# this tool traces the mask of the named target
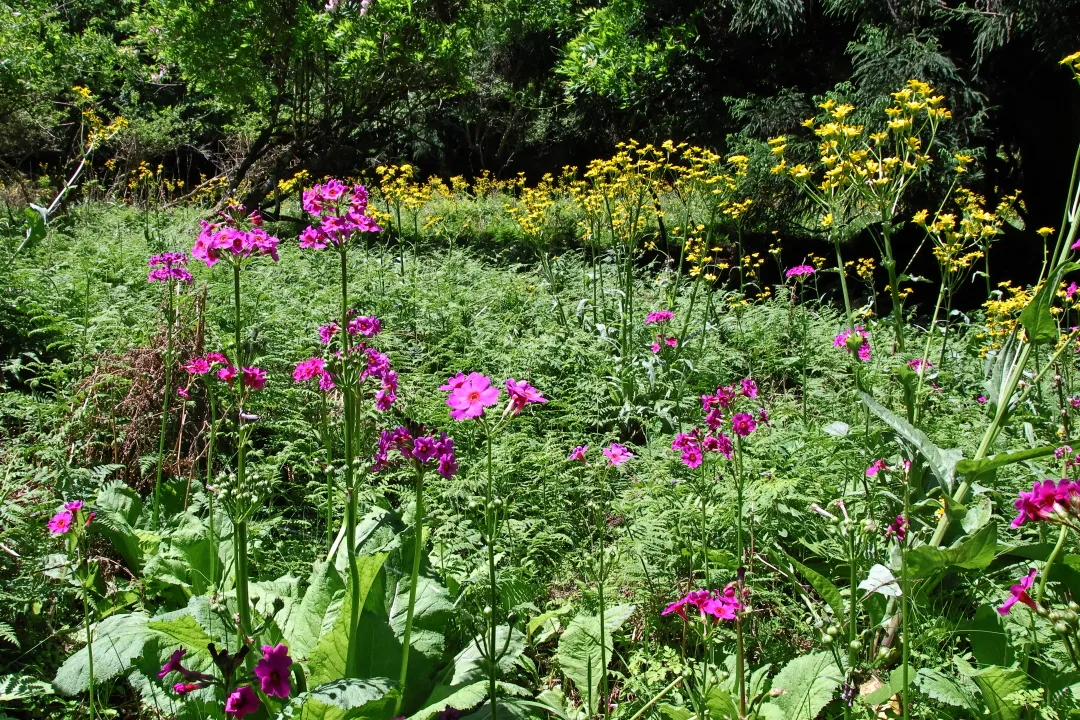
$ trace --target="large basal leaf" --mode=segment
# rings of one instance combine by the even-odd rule
[[[310,653],[309,670],[309,682],[316,685],[332,682],[344,678],[346,669],[349,638],[356,628],[350,628],[351,610],[351,592],[348,579],[344,591],[330,603],[324,616],[319,639]],[[366,602],[367,596],[387,557],[386,552],[357,557],[359,576],[359,602],[361,606]]]
[[[155,634],[147,628],[149,618],[144,612],[110,616],[97,625],[91,646],[93,652],[95,685],[110,680],[124,673],[141,654],[146,644]],[[52,684],[61,695],[75,695],[89,690],[90,680],[88,648],[84,647],[68,657],[58,670]]]
[[[471,642],[454,659],[452,664],[442,673],[436,686],[424,703],[422,708],[413,715],[411,720],[426,720],[445,709],[470,710],[488,697],[488,667],[475,642]],[[511,630],[506,626],[498,626],[496,630],[496,644],[500,649],[506,644],[506,651],[498,663],[500,677],[504,677],[510,673],[524,650],[524,636],[518,630]],[[521,694],[521,688],[500,681],[500,687],[503,693]]]
[[[790,662],[777,674],[772,683],[771,696],[765,705],[780,710],[781,714],[776,717],[782,717],[786,720],[815,720],[822,709],[830,702],[841,683],[843,674],[836,664],[831,654],[826,652],[820,652],[796,658]]]
[[[960,449],[941,449],[933,443],[927,435],[876,401],[868,393],[860,391],[860,396],[869,409],[898,434],[914,447],[927,463],[937,478],[942,488],[951,495],[953,489],[957,465],[963,458]]]
[[[927,668],[920,668],[913,679],[916,687],[932,699],[938,702],[969,710],[978,713],[980,709],[979,704],[975,696],[977,691],[969,679],[959,676],[954,678],[938,670]]]
[[[94,529],[109,540],[124,560],[125,564],[134,572],[141,571],[144,560],[135,527],[142,509],[142,501],[134,490],[121,482],[113,481],[103,488],[94,500],[95,518]]]
[[[568,679],[572,681],[583,699],[591,697],[596,701],[602,673],[607,673],[607,668],[601,665],[600,621],[599,616],[581,614],[572,620],[560,638],[557,651],[557,662]],[[608,663],[612,661],[613,635],[631,615],[636,607],[632,605],[620,605],[605,610],[604,639],[605,657]]]
[[[321,685],[295,697],[275,716],[275,720],[297,719],[302,720],[382,720],[391,716],[397,692],[394,682],[386,678],[344,679]]]
[[[1026,332],[1028,341],[1034,344],[1041,344],[1053,342],[1057,339],[1059,333],[1057,323],[1051,311],[1052,306],[1057,294],[1061,277],[1065,274],[1080,268],[1080,264],[1069,262],[1055,268],[1049,275],[1046,282],[1020,314],[1019,320]]]
[[[997,666],[990,666],[976,671],[971,677],[980,690],[983,705],[988,712],[984,716],[996,720],[1019,720],[1023,706],[1022,701],[1016,699],[1016,693],[1028,688],[1026,676],[1019,668],[1005,668]]]
[[[924,578],[940,570],[950,567],[966,569],[985,569],[993,560],[997,552],[997,523],[990,523],[956,547],[945,549],[925,545],[908,552],[907,567],[910,578]]]
[[[327,562],[316,562],[308,581],[307,590],[300,602],[287,603],[278,614],[276,620],[290,649],[291,656],[298,660],[306,660],[320,636],[325,616],[335,597],[342,597],[345,591],[345,582],[334,566]]]

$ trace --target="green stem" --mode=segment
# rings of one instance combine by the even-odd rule
[[[423,539],[423,523],[424,511],[423,494],[424,472],[422,465],[417,461],[416,466],[416,477],[414,519],[414,528],[413,535],[414,541],[409,598],[403,642],[401,665],[399,675],[399,686],[402,690],[395,704],[394,716],[397,717],[401,708],[404,689],[406,685],[409,658],[411,646],[411,638],[414,616],[418,579],[424,544]]]
[[[1061,552],[1067,539],[1069,527],[1065,525],[1062,525],[1059,532],[1059,536],[1054,548],[1047,560],[1042,572],[1037,591],[1035,601],[1037,605],[1041,604],[1045,591],[1051,569]]]
[[[83,559],[84,568],[84,576],[83,580],[84,584],[82,596],[88,665],[89,681],[89,701],[88,705],[91,720],[95,718],[95,677],[91,630],[90,623],[88,596],[89,588],[85,586],[89,579],[89,570],[85,558]]]
[[[706,464],[703,460],[701,464],[702,471],[701,512],[701,549],[705,583],[705,589],[710,589],[710,577],[708,555],[707,511],[708,501],[708,482],[706,474]]]
[[[245,643],[252,630],[248,586],[247,508],[239,509],[240,520],[235,524],[234,533],[235,578],[236,594],[240,624],[240,648]],[[242,347],[241,298],[240,265],[234,264],[234,361],[241,376],[244,363]],[[242,411],[242,407],[237,407],[237,488],[242,498],[246,490],[246,434],[242,426],[243,420],[239,415]],[[242,379],[236,381],[242,385]]]
[[[162,415],[159,437],[155,482],[153,490],[153,509],[152,526],[155,531],[159,528],[160,518],[160,489],[162,481],[165,441],[169,416],[169,408],[172,378],[173,328],[174,320],[173,291],[171,283],[167,283],[167,339],[166,352],[164,360],[165,370],[165,382]]]
[[[490,427],[485,426],[487,458],[486,468],[487,476],[485,504],[489,584],[489,606],[491,612],[488,616],[489,631],[488,648],[490,665],[489,684],[489,700],[491,704],[491,719],[497,720],[498,707],[497,696],[498,660],[496,648],[497,634],[497,627],[494,614],[498,599],[494,543],[497,518],[493,506],[492,439]]]
[[[215,534],[214,501],[214,494],[211,489],[213,474],[213,461],[216,437],[217,418],[216,413],[216,402],[210,384],[206,382],[211,415],[211,420],[209,438],[207,450],[206,487],[208,504],[209,522],[210,559],[209,564],[209,586],[213,592],[216,588],[216,564],[218,549]]]
[[[882,225],[883,242],[886,256],[885,266],[889,276],[892,318],[894,326],[894,333],[898,350],[902,353],[905,348],[903,332],[903,322],[897,275],[896,274],[896,264],[893,254],[891,242],[891,221],[884,221]]]
[[[601,716],[607,718],[610,703],[608,693],[605,617],[605,600],[604,596],[605,572],[606,507],[606,481],[607,467],[601,474],[600,498],[597,522],[599,534],[599,570],[597,578],[599,611],[601,694]]]
[[[354,379],[349,369],[350,337],[348,330],[348,279],[346,246],[342,245],[340,254],[341,290],[341,313],[339,334],[342,339],[343,350],[342,371],[342,386],[344,413],[344,452],[346,495],[346,548],[349,570],[350,598],[350,619],[346,665],[346,677],[357,677],[359,659],[357,630],[361,613],[359,568],[356,557],[357,496],[354,473],[355,452],[354,445]],[[404,273],[404,251],[402,245],[402,273]]]
[[[326,516],[328,550],[333,547],[334,533],[333,516],[334,484],[332,459],[333,455],[331,442],[328,429],[328,411],[325,391],[320,393],[321,404],[321,428],[326,457],[326,470],[325,468],[327,497]]]
[[[629,720],[637,720],[654,705],[676,687],[684,681],[685,677],[682,674],[664,688],[633,715]]]
[[[736,511],[737,519],[737,553],[738,563],[740,566],[744,564],[744,559],[743,554],[744,550],[743,505],[744,496],[743,477],[743,461],[741,443],[741,437],[735,434],[736,460],[736,479],[737,501]]]
[[[849,332],[854,332],[854,316],[847,284],[846,279],[846,271],[843,262],[840,244],[840,238],[834,231],[831,235],[833,242],[836,256],[837,270],[840,279],[842,294],[844,302],[848,328]]]
[[[909,588],[907,570],[908,540],[906,534],[901,541],[901,627],[902,659],[902,685],[901,696],[903,720],[907,720],[910,716],[909,681],[909,671],[910,659],[909,642],[910,638],[908,622],[909,614],[908,606],[909,600]],[[910,477],[905,473],[904,482],[904,493],[903,518],[904,523],[908,522],[910,511]]]

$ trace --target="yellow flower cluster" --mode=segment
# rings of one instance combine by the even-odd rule
[[[1030,290],[1014,287],[1010,281],[999,283],[1001,290],[998,297],[988,299],[984,304],[986,319],[987,334],[993,341],[993,347],[997,347],[1001,339],[1009,335],[1017,328],[1019,315],[1033,299],[1036,289]]]
[[[375,169],[379,179],[379,192],[388,205],[406,209],[413,212],[419,211],[431,198],[431,190],[428,185],[414,182],[415,170],[411,164],[400,165],[380,165]]]
[[[1069,67],[1073,72],[1077,80],[1080,80],[1080,52],[1076,52],[1060,60],[1060,64]]]
[[[506,204],[507,212],[517,223],[526,239],[535,244],[542,241],[551,219],[551,212],[556,203],[555,194],[556,190],[552,174],[546,173],[535,187],[522,187],[516,202]]]
[[[75,96],[76,105],[80,108],[80,113],[86,128],[86,139],[85,152],[90,153],[100,144],[110,139],[129,125],[127,119],[122,116],[117,116],[106,123],[99,115],[95,106],[95,98],[89,89],[83,86],[74,86],[72,90]]]
[[[282,197],[289,196],[299,188],[307,186],[311,177],[306,169],[302,169],[290,178],[279,180],[277,187],[278,194]]]
[[[860,259],[846,262],[844,267],[850,267],[854,268],[856,275],[862,280],[867,283],[872,284],[874,279],[873,275],[876,268],[875,260],[872,258],[860,258]],[[821,258],[822,264],[825,258]]]
[[[933,253],[941,267],[944,281],[951,286],[955,278],[966,273],[975,261],[983,257],[994,240],[1003,233],[1003,224],[1015,215],[1015,209],[1019,202],[1019,192],[1006,196],[998,204],[993,213],[986,210],[986,201],[984,197],[962,187],[956,193],[954,198],[961,214],[938,212],[931,222],[928,210],[921,210],[913,215],[913,222],[921,226],[927,232],[934,244]]]

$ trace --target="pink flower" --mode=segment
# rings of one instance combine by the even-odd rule
[[[231,714],[238,720],[249,714],[257,712],[260,708],[260,703],[256,694],[250,686],[243,686],[233,691],[228,697],[225,704],[225,710],[227,714]]]
[[[319,389],[324,392],[327,392],[335,388],[335,383],[334,383],[331,375],[327,372],[323,372],[319,380]]]
[[[65,510],[72,512],[77,512],[82,509],[84,505],[82,500],[78,500],[67,502],[64,506]]]
[[[411,453],[413,458],[421,463],[425,463],[429,462],[437,456],[439,449],[439,445],[435,438],[428,436],[414,438],[413,447]]]
[[[1080,396],[1072,396],[1069,398],[1069,402],[1073,409],[1080,409]]]
[[[1033,610],[1038,610],[1038,607],[1034,601],[1027,592],[1032,586],[1037,573],[1036,568],[1031,568],[1026,576],[1021,579],[1018,583],[1011,586],[1010,591],[1010,597],[997,610],[1000,615],[1005,615],[1009,614],[1012,608],[1017,602],[1021,602]]]
[[[570,453],[568,457],[568,461],[578,461],[583,463],[587,463],[586,457],[586,453],[588,449],[588,445],[576,446]]]
[[[325,361],[321,358],[317,357],[313,357],[296,365],[293,375],[294,382],[303,382],[322,377],[325,372]]]
[[[463,386],[467,381],[469,376],[459,372],[456,375],[449,378],[446,383],[438,388],[440,391],[450,392]]]
[[[338,330],[338,326],[334,323],[327,324],[329,325],[322,326],[317,330],[322,344],[326,345],[330,344],[331,340]]]
[[[732,418],[732,429],[734,433],[740,437],[746,437],[756,429],[756,422],[751,414],[745,413],[737,413]]]
[[[678,341],[675,337],[671,336],[665,336],[664,339],[664,343],[669,347],[674,348],[678,346]]]
[[[618,466],[630,460],[634,455],[624,445],[617,443],[612,443],[606,448],[604,448],[602,452],[607,459],[610,467]]]
[[[673,451],[683,451],[690,448],[698,447],[698,439],[696,433],[678,433],[673,440],[671,446]]]
[[[245,367],[243,370],[243,375],[242,379],[243,385],[255,390],[259,390],[264,389],[267,379],[265,371],[257,367]]]
[[[190,683],[178,682],[173,685],[173,689],[178,695],[183,696],[194,690],[204,687],[204,685],[197,683]]]
[[[516,415],[529,404],[538,403],[542,404],[547,402],[547,399],[542,396],[536,389],[526,382],[517,382],[513,377],[506,380],[505,385],[510,398],[510,410]]]
[[[876,476],[879,472],[889,469],[885,459],[876,459],[870,466],[866,468],[865,473],[866,477],[871,477]]]
[[[1071,506],[1073,498],[1080,499],[1080,487],[1072,481],[1064,479],[1057,483],[1048,479],[1040,483],[1036,482],[1030,492],[1021,492],[1014,504],[1019,514],[1010,524],[1015,528],[1022,526],[1027,521],[1047,521],[1057,514],[1064,514],[1068,512],[1065,506]]]
[[[988,398],[985,396],[981,395],[976,398],[976,401],[980,404],[984,404],[988,402]]]
[[[801,280],[815,273],[815,270],[812,266],[803,264],[804,265],[798,265],[788,269],[785,274],[785,278],[796,278],[796,280]]]
[[[769,419],[769,415],[766,408],[762,407],[758,411],[758,421],[767,426],[770,426]]]
[[[148,265],[152,269],[148,276],[148,282],[168,282],[174,280],[189,285],[193,280],[192,276],[183,266],[188,263],[187,254],[167,252],[149,257]]]
[[[66,509],[55,514],[48,523],[48,528],[53,536],[64,534],[70,529],[74,515]]]
[[[895,536],[899,541],[903,542],[906,538],[906,534],[910,525],[902,515],[898,515],[893,523],[889,525],[886,531],[886,537],[890,537]]]
[[[169,673],[174,671],[184,673],[186,672],[181,663],[182,659],[186,652],[185,648],[180,648],[173,652],[169,659],[162,667],[157,676],[160,679],[164,679]]]
[[[650,349],[653,354],[657,354],[660,352],[661,346],[658,341],[655,341],[651,344]]]
[[[923,358],[917,358],[908,362],[907,365],[916,373],[920,374],[925,369],[934,367],[933,363]]]
[[[263,657],[256,664],[253,672],[260,682],[262,692],[269,697],[287,698],[291,692],[290,677],[290,670],[293,662],[288,653],[288,648],[282,643],[275,646],[263,645],[262,650]]]
[[[223,354],[215,352],[211,352],[206,355],[206,359],[208,363],[215,364],[228,364],[228,360]]]
[[[310,226],[304,229],[299,236],[299,247],[303,249],[326,249],[326,238],[320,231]]]
[[[491,386],[490,378],[478,373],[471,373],[461,385],[452,390],[446,402],[451,409],[450,416],[456,420],[462,420],[481,417],[485,408],[498,402],[499,389]],[[448,383],[453,382],[453,377]]]
[[[1073,281],[1068,287],[1065,294],[1065,299],[1070,302],[1074,296],[1080,291],[1080,287]]]
[[[681,460],[685,466],[693,470],[702,464],[703,458],[701,449],[697,447],[691,447],[684,450],[681,455]]]
[[[217,374],[219,379],[228,383],[231,385],[237,374],[237,368],[231,365],[227,365],[226,367],[219,369]]]
[[[186,388],[179,386],[176,388],[176,392],[179,397],[186,399],[190,399],[190,395]]]
[[[361,336],[369,338],[374,336],[381,331],[381,323],[376,317],[361,316],[351,320],[348,325],[348,332],[352,335],[360,334]]]
[[[742,394],[748,398],[755,399],[758,395],[758,388],[754,380],[750,378],[746,378],[741,381]]]
[[[202,375],[210,372],[211,368],[209,361],[203,357],[191,359],[184,367],[189,374],[195,374]]]
[[[862,337],[862,341],[858,346],[857,351],[857,355],[860,360],[865,362],[871,360],[871,352],[869,342],[870,334],[863,327],[857,327],[853,330],[855,335]],[[850,352],[848,341],[853,334],[851,330],[844,330],[834,338],[833,346],[847,349]]]
[[[729,584],[721,591],[714,591],[700,590],[691,592],[679,600],[669,605],[662,611],[661,615],[677,614],[684,620],[688,620],[687,613],[687,608],[692,607],[697,608],[702,620],[709,616],[715,621],[736,619],[736,614],[742,607],[733,584]]]
[[[1054,454],[1055,459],[1061,459],[1068,455],[1072,454],[1073,450],[1070,445],[1065,445],[1055,449]]]
[[[674,316],[673,312],[664,310],[662,311],[655,311],[648,314],[644,324],[647,325],[658,323],[663,323],[671,320]]]

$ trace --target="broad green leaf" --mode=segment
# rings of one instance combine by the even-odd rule
[[[1014,463],[1046,456],[1053,454],[1057,448],[1056,446],[1045,446],[1036,448],[999,453],[980,460],[961,460],[956,465],[956,471],[959,475],[975,477],[985,472]]]
[[[470,642],[454,659],[452,664],[444,671],[438,683],[419,711],[412,716],[411,720],[425,720],[446,709],[469,710],[488,697],[488,666],[475,642]],[[500,677],[507,677],[524,650],[524,637],[519,631],[511,630],[506,626],[498,626],[496,630],[495,644],[500,648],[506,645],[506,651],[499,661]],[[503,692],[520,693],[521,688],[500,682]]]
[[[96,685],[112,679],[127,671],[133,661],[140,656],[146,644],[154,635],[147,627],[148,617],[144,612],[111,616],[98,624],[93,634],[94,679]],[[58,670],[53,682],[55,689],[62,695],[75,695],[89,690],[90,678],[88,652],[85,646],[68,657]]]
[[[997,552],[997,523],[990,523],[968,538],[958,547],[942,549],[926,545],[914,549],[908,553],[908,573],[911,578],[925,578],[937,571],[950,567],[956,567],[964,569],[984,569],[992,562]]]
[[[1013,695],[1019,691],[1027,689],[1028,685],[1025,674],[1019,668],[1005,668],[997,666],[990,666],[976,671],[971,677],[980,690],[983,705],[988,712],[986,716],[995,720],[1019,720],[1023,707]]]
[[[498,717],[510,720],[525,720],[529,718],[544,718],[544,713],[532,702],[510,698],[500,698],[498,705]],[[462,718],[462,720],[490,720],[492,714],[490,704],[486,703],[473,713]]]
[[[860,391],[860,396],[868,408],[900,436],[914,447],[927,463],[937,478],[942,488],[950,494],[953,492],[957,463],[963,459],[960,449],[942,449],[932,442],[927,435],[896,414],[873,399],[868,393]]]
[[[557,661],[565,676],[571,680],[583,699],[596,698],[602,674],[608,671],[601,663],[600,621],[598,616],[581,614],[572,620],[560,638],[557,650]],[[610,664],[613,654],[613,635],[631,615],[636,607],[632,605],[620,605],[605,610],[604,637],[605,658]]]
[[[27,675],[12,674],[0,676],[0,704],[28,698],[34,698],[53,694],[53,689],[48,683]]]
[[[800,563],[792,557],[786,556],[799,573],[803,575],[815,590],[829,606],[836,620],[846,617],[846,606],[840,591],[829,579]]]
[[[345,590],[345,582],[332,564],[324,561],[316,562],[309,578],[307,590],[299,603],[288,603],[277,616],[276,620],[284,636],[292,657],[299,660],[306,660],[320,636],[325,615],[335,596],[341,597]]]
[[[315,685],[329,683],[344,678],[350,633],[357,629],[350,627],[351,611],[351,593],[347,579],[345,589],[329,605],[323,619],[320,636],[310,654],[308,682]],[[366,601],[367,596],[387,557],[386,552],[356,557],[359,573],[359,602],[362,606]]]
[[[165,620],[155,618],[147,623],[146,628],[164,637],[167,643],[180,645],[190,652],[208,652],[208,646],[212,641],[194,617],[188,613],[177,617]]]
[[[730,690],[717,687],[712,687],[706,696],[705,701],[707,707],[709,711],[709,717],[719,720],[738,720],[739,715],[737,699]]]
[[[975,613],[973,618],[963,624],[962,630],[966,635],[976,661],[981,665],[995,665],[1006,666],[1012,663],[1012,648],[1003,627],[1001,617],[991,605],[981,605]]]
[[[779,694],[771,696],[765,704],[783,712],[780,716],[788,720],[815,720],[820,712],[832,699],[843,678],[843,673],[837,666],[831,654],[826,652],[819,652],[798,657],[791,661],[777,674],[772,683],[772,692],[783,691]]]
[[[140,540],[136,532],[135,527],[142,509],[142,501],[136,492],[122,482],[112,481],[100,491],[94,501],[95,519],[93,529],[108,539],[132,571],[141,572],[145,559],[143,555]]]
[[[665,703],[661,703],[656,707],[667,720],[688,720],[694,715],[691,711],[685,708],[675,706]]]
[[[1069,262],[1055,268],[1049,275],[1046,282],[1020,314],[1020,322],[1027,334],[1028,341],[1034,344],[1043,344],[1053,342],[1057,339],[1059,333],[1057,324],[1051,312],[1051,308],[1058,292],[1058,286],[1063,275],[1080,268],[1080,264]]]
[[[914,682],[919,689],[933,700],[955,707],[966,709],[976,713],[980,711],[979,702],[975,696],[977,689],[970,680],[961,676],[951,677],[938,670],[927,668],[922,668],[915,673]]]
[[[397,690],[393,681],[385,678],[357,679],[353,678],[340,680],[321,685],[308,692],[296,696],[275,716],[275,720],[296,718],[300,720],[385,720],[392,712]]]

